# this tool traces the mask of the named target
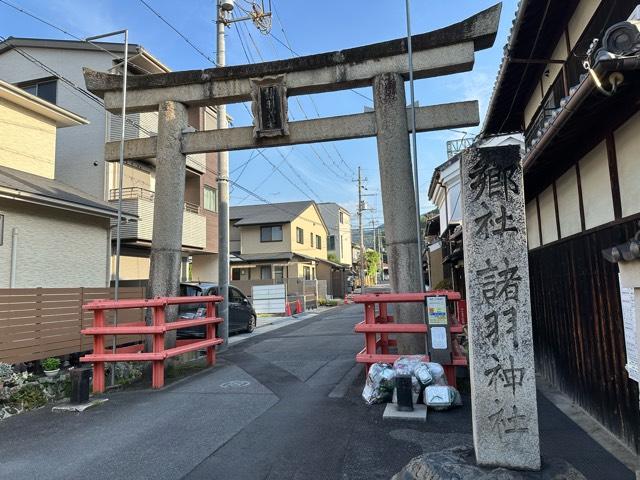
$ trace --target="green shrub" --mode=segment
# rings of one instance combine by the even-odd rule
[[[40,385],[36,384],[28,384],[9,397],[9,403],[17,406],[21,406],[26,410],[30,410],[45,405],[47,402],[47,398]]]
[[[59,368],[61,363],[59,359],[52,357],[50,357],[40,362],[43,369],[43,370],[47,371],[51,371],[56,370]]]

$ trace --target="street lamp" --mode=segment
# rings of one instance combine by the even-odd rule
[[[124,29],[117,31],[111,32],[86,38],[85,41],[92,44],[92,41],[117,35],[124,34],[124,51],[123,74],[123,89],[121,115],[122,120],[120,145],[119,152],[119,169],[118,200],[116,230],[116,258],[115,273],[114,300],[119,300],[120,261],[121,245],[122,202],[123,192],[124,164],[124,151],[126,116],[126,101],[127,85],[128,63],[128,30]],[[115,385],[115,364],[111,369],[111,386]],[[114,355],[116,352],[116,337],[114,334],[113,339],[112,348]],[[116,327],[118,323],[118,311],[116,308],[114,322]]]

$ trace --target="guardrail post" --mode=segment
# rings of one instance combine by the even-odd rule
[[[377,354],[377,349],[376,345],[377,341],[376,338],[377,334],[374,332],[366,332],[365,335],[365,345],[367,354]],[[375,303],[365,303],[365,324],[375,324]],[[368,371],[369,365],[367,365],[367,373]]]
[[[387,304],[382,302],[379,305],[379,313],[380,323],[384,324],[388,323],[388,317]],[[388,354],[389,346],[388,333],[381,333],[381,348],[382,354]]]
[[[153,360],[152,373],[152,388],[156,389],[164,387],[164,359]],[[165,304],[152,307],[153,326],[163,326],[165,323]],[[162,353],[164,350],[164,332],[153,333],[153,353]]]
[[[105,390],[105,367],[103,361],[95,361],[93,368],[93,393],[103,393]],[[101,335],[94,335],[93,344],[93,352],[96,354],[105,354],[104,343],[104,336],[100,334]],[[94,318],[93,327],[105,327],[105,315],[104,310],[98,309],[94,311]]]
[[[207,365],[212,366],[215,362],[215,350],[214,346],[209,346],[206,351],[207,353]],[[207,302],[206,307],[206,316],[209,318],[216,317],[216,310],[215,306],[213,302]],[[206,339],[209,340],[215,338],[215,328],[214,324],[206,324]]]

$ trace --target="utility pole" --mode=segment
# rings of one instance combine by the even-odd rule
[[[224,321],[218,328],[218,336],[223,339],[222,350],[228,345],[228,317],[229,265],[229,160],[228,152],[218,152],[219,236],[219,245],[218,294],[223,297],[223,301],[219,304],[218,315]],[[234,10],[234,0],[217,0],[216,12],[217,44],[216,62],[218,67],[226,66],[225,27],[233,23],[251,20],[259,31],[264,34],[268,34],[271,29],[271,12],[264,12],[264,1],[261,8],[257,3],[252,2],[251,10],[247,16],[236,18],[229,18],[229,14]],[[226,105],[217,105],[217,129],[228,129],[226,110]]]
[[[362,197],[362,189],[363,189],[361,172],[361,168],[359,165],[358,170],[358,217],[359,225],[360,247],[360,271],[359,273],[361,289],[361,294],[364,294],[364,284],[365,278],[364,271],[365,267],[364,232],[363,217],[364,207]]]
[[[229,277],[229,186],[228,178],[229,162],[228,152],[219,152],[217,162],[219,206],[219,247],[218,294],[224,298],[219,305],[218,316],[224,320],[219,326],[218,336],[223,339],[222,349],[228,345],[229,323],[228,307]],[[219,67],[224,67],[226,62],[225,49],[225,18],[228,11],[234,7],[227,2],[223,6],[223,0],[217,0],[217,56],[216,60]],[[217,106],[217,129],[228,129],[226,111],[226,104]]]

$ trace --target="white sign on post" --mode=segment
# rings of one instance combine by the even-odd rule
[[[631,287],[622,287],[623,283],[621,280],[620,285],[622,310],[627,358],[626,368],[628,372],[629,378],[640,383],[640,359],[638,353],[638,346],[637,342],[638,334],[637,327],[636,308],[635,289]]]

